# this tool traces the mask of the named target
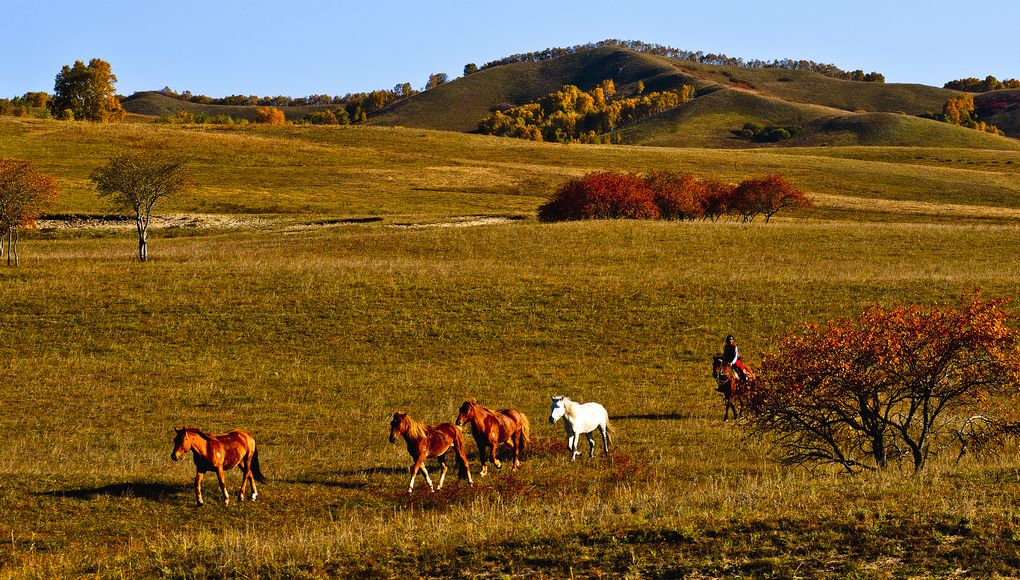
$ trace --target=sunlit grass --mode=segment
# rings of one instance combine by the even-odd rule
[[[963,570],[1009,573],[1016,544],[1017,465],[1012,453],[959,465],[944,457],[920,479],[900,472],[858,478],[783,469],[768,458],[768,445],[721,421],[722,406],[711,386],[708,364],[727,333],[737,334],[752,366],[774,344],[770,338],[799,323],[858,312],[865,304],[952,300],[977,285],[993,296],[1017,295],[1020,258],[1001,249],[1017,236],[1016,226],[791,222],[769,224],[620,222],[543,225],[527,222],[467,228],[399,229],[384,223],[292,231],[274,230],[153,238],[150,264],[133,263],[130,232],[97,238],[25,239],[21,269],[0,268],[0,361],[0,561],[9,573],[50,576],[71,574],[188,576],[328,574],[428,574],[633,573],[854,574],[870,565],[924,575]],[[399,409],[431,423],[449,421],[467,397],[522,410],[531,417],[537,442],[518,475],[501,472],[470,489],[453,479],[442,493],[405,498],[407,451],[386,443],[388,416]],[[170,463],[171,426],[184,423],[217,432],[240,426],[255,433],[269,481],[257,502],[223,509],[211,484],[205,509],[192,508],[191,465]],[[544,421],[553,393],[604,403],[617,433],[613,460],[567,464],[561,427]]]

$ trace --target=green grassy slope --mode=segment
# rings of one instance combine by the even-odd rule
[[[608,48],[602,48],[535,63],[519,63],[485,69],[394,104],[373,116],[369,124],[394,125],[456,131],[473,131],[477,126],[478,122],[495,107],[502,105],[517,105],[527,103],[569,84],[575,85],[587,90],[603,80],[612,78],[619,88],[644,79],[652,87],[676,86],[692,79],[682,76],[668,63],[659,58],[631,51]]]
[[[799,135],[772,146],[850,146],[854,145],[934,147],[1020,150],[1019,141],[907,115],[888,113],[844,113],[827,107],[794,103],[745,90],[722,89],[700,97],[680,108],[626,128],[621,132],[626,144],[680,147],[754,147],[762,145],[735,136],[733,132],[749,122],[767,125],[801,125],[805,130]]]
[[[1020,137],[1020,90],[1013,89],[996,91],[975,95],[975,104],[979,115],[982,120],[997,127],[1008,135]]]
[[[911,115],[920,115],[927,112],[940,111],[945,101],[957,95],[955,91],[915,84],[877,83],[856,82],[836,79],[811,72],[774,69],[750,69],[675,61],[678,68],[688,73],[719,84],[741,86],[790,101],[820,105],[848,111],[891,112],[904,112]]]
[[[827,147],[730,150],[653,147],[560,145],[438,131],[376,127],[256,126],[213,127],[139,124],[103,125],[8,118],[0,121],[0,157],[27,158],[58,178],[64,191],[54,212],[109,212],[109,207],[88,187],[88,174],[111,156],[142,144],[156,144],[191,156],[195,187],[186,195],[160,203],[161,211],[306,216],[436,216],[478,214],[531,215],[553,190],[569,178],[600,169],[646,172],[657,169],[672,169],[735,182],[751,175],[778,172],[819,199],[819,208],[797,215],[844,219],[1015,219],[1011,212],[1020,207],[1020,151],[980,149],[884,148],[871,151]]]
[[[171,116],[180,111],[186,111],[193,114],[204,113],[210,115],[226,115],[236,118],[254,120],[257,107],[245,106],[212,105],[193,103],[166,96],[157,92],[140,92],[134,94],[122,101],[123,108],[129,113],[151,116]],[[289,120],[299,120],[309,113],[315,111],[327,110],[334,107],[326,105],[310,105],[308,106],[280,107]]]

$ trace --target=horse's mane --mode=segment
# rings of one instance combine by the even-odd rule
[[[414,419],[408,415],[406,417],[408,421],[407,435],[414,439],[419,439],[427,437],[428,426]]]
[[[198,428],[194,427],[184,427],[182,430],[186,432],[196,434],[203,438],[207,440],[213,440],[214,438],[213,436],[205,432]]]

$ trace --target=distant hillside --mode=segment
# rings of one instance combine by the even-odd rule
[[[598,48],[539,62],[516,63],[484,69],[391,105],[372,117],[368,124],[401,126],[466,132],[475,130],[480,120],[497,107],[525,104],[569,84],[588,89],[605,79],[613,79],[619,89],[643,79],[650,91],[676,87],[693,81],[661,58],[617,48]]]
[[[622,130],[625,143],[654,145],[677,144],[706,147],[745,147],[761,145],[736,138],[732,133],[749,122],[771,125],[803,125],[806,132],[785,144],[867,143],[877,145],[962,146],[1012,147],[1013,143],[971,134],[910,117],[940,111],[944,103],[959,92],[925,85],[873,83],[842,80],[807,71],[698,64],[685,60],[676,60],[615,47],[603,47],[536,62],[516,63],[485,69],[395,104],[372,117],[368,123],[459,131],[474,131],[479,120],[496,108],[530,102],[569,83],[587,90],[605,78],[613,78],[622,94],[627,94],[640,79],[651,92],[693,84],[700,96],[678,110]],[[988,120],[1012,136],[1020,136],[1020,112],[1014,109]],[[855,118],[849,112],[902,113],[891,117],[877,115]],[[894,131],[885,138],[881,129]]]
[[[1006,134],[1020,138],[1020,89],[1008,89],[983,93],[974,96],[977,112],[981,120],[996,126]]]
[[[128,113],[158,117],[163,116],[172,116],[181,111],[186,111],[194,114],[203,113],[214,116],[221,115],[227,115],[236,118],[254,120],[256,107],[244,106],[217,105],[193,103],[164,95],[158,92],[138,92],[123,100],[122,105]],[[307,106],[281,107],[288,120],[300,120],[310,112],[336,108],[332,105],[310,105]]]
[[[849,113],[834,108],[790,102],[746,90],[727,88],[707,94],[676,110],[624,129],[622,133],[625,143],[641,145],[687,147],[754,147],[762,145],[739,137],[734,133],[748,123],[783,126],[795,125],[804,128],[799,135],[774,144],[778,146],[845,146],[854,145],[887,146],[951,147],[1020,150],[1020,142],[931,120],[896,113]]]
[[[961,94],[957,91],[921,85],[847,81],[809,71],[701,64],[607,45],[543,60],[492,66],[392,104],[371,115],[367,124],[468,132],[475,131],[480,120],[494,110],[528,103],[569,84],[588,90],[604,79],[613,79],[621,96],[634,95],[638,80],[644,83],[646,92],[675,89],[687,83],[697,88],[697,97],[685,106],[620,130],[625,143],[649,145],[680,145],[693,147],[752,147],[764,145],[734,135],[747,123],[777,126],[797,125],[804,131],[778,145],[835,145],[848,144],[959,147],[1014,148],[1018,143],[916,117],[927,113],[940,112],[945,101]],[[129,113],[157,116],[173,115],[180,111],[254,119],[255,107],[195,104],[151,92],[135,94],[122,103]],[[988,92],[975,97],[979,119],[997,126],[1010,137],[1020,137],[1020,89]],[[310,112],[328,109],[329,105],[282,107],[289,120],[300,120]]]

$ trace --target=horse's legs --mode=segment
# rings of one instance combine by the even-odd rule
[[[510,442],[513,447],[514,453],[513,470],[517,469],[522,465],[519,459],[521,446],[523,439],[523,434],[519,431],[513,435]]]
[[[599,428],[602,438],[603,446],[605,454],[608,455],[609,453],[609,439],[608,424],[604,422]]]
[[[195,482],[195,493],[196,497],[197,505],[201,506],[204,505],[201,490],[201,484],[203,477],[203,473],[199,471],[196,473]]]
[[[499,442],[490,438],[489,443],[490,454],[490,458],[493,464],[497,469],[501,469],[502,466],[500,461],[497,458],[497,450]]]
[[[595,453],[595,440],[592,432],[585,433],[589,446],[589,458],[593,458]]]
[[[424,454],[415,459],[415,462],[411,470],[411,478],[409,484],[408,490],[408,494],[412,494],[415,481],[417,474],[420,469],[424,471],[423,466],[425,459]]]
[[[442,455],[437,457],[441,468],[441,473],[438,485],[435,490],[441,490],[445,479],[446,474],[448,469],[445,460],[445,453]]]
[[[223,495],[224,501],[224,505],[227,506],[229,505],[229,495],[227,491],[224,471],[222,467],[217,467],[217,475],[221,491]]]
[[[573,461],[575,460],[576,450],[576,434],[570,433],[567,440],[568,450],[571,455],[570,460]]]
[[[239,493],[239,502],[245,502],[245,490],[249,480],[252,476],[251,467],[251,459],[250,455],[241,467],[242,476],[242,482]]]

